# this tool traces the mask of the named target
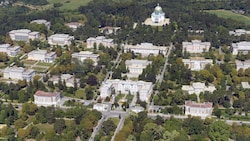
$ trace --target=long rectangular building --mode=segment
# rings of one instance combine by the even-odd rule
[[[31,32],[31,30],[25,29],[20,29],[18,30],[13,30],[9,32],[10,38],[14,41],[22,41],[29,42],[29,40],[32,40],[40,38],[40,36],[39,32]]]
[[[124,94],[126,94],[130,93],[134,95],[137,95],[135,94],[139,93],[140,100],[148,102],[149,98],[151,94],[153,85],[152,82],[137,81],[123,80],[116,79],[114,80],[106,80],[106,81],[102,83],[102,85],[100,89],[100,94],[101,98],[105,98],[111,94],[111,90],[114,89],[116,93],[117,92],[120,92]]]
[[[163,46],[155,46],[151,43],[140,43],[142,44],[132,45],[125,45],[124,48],[124,52],[126,53],[132,51],[136,54],[141,54],[143,56],[147,56],[151,54],[156,56],[157,55],[160,53],[164,55],[165,55],[167,51],[167,47]]]
[[[27,69],[20,67],[8,67],[4,70],[3,75],[3,77],[6,79],[11,79],[22,80],[31,81],[35,75],[35,71],[32,69]]]
[[[68,45],[68,46],[70,45],[72,40],[74,40],[74,36],[71,36],[67,34],[53,34],[55,35],[51,35],[48,39],[48,43],[51,45],[58,45],[63,46]]]
[[[7,54],[8,56],[12,57],[16,56],[20,51],[22,49],[18,46],[11,47],[11,45],[9,44],[1,44],[0,47],[0,52],[8,53]]]
[[[44,62],[48,63],[52,63],[54,62],[56,57],[56,53],[54,52],[47,52],[47,50],[35,50],[28,53],[28,60],[32,60]]]

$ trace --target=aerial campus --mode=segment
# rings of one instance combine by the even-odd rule
[[[0,0],[0,70],[0,140],[59,141],[176,141],[248,141],[250,137],[250,20],[250,2],[228,0],[222,1],[204,0],[206,1],[190,0],[181,1],[161,0],[156,1],[144,0],[136,1],[96,0],[56,2],[52,0]]]

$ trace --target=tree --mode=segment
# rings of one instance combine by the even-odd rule
[[[30,103],[26,103],[24,104],[23,104],[22,108],[22,112],[26,113],[30,115],[35,115],[35,113],[36,113],[38,109],[36,105],[37,104]]]
[[[62,119],[56,119],[54,124],[54,128],[55,132],[61,134],[62,132],[66,127],[65,121]]]
[[[222,121],[217,121],[215,122],[209,126],[208,131],[208,135],[211,140],[216,141],[224,141],[228,140],[230,135],[231,129],[231,127],[229,125]]]
[[[108,135],[109,136],[111,132],[113,132],[116,128],[116,126],[114,122],[113,121],[113,120],[108,119],[108,120],[103,122],[102,129],[103,133],[102,131],[103,136],[107,136]]]
[[[95,75],[90,75],[86,81],[87,84],[92,86],[96,86],[98,84],[97,79]]]

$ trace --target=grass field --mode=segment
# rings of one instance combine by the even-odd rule
[[[227,19],[230,18],[234,20],[242,22],[249,26],[250,26],[250,17],[249,17],[242,15],[231,12],[233,11],[227,10],[208,10],[210,11],[205,11],[212,14],[215,14],[219,17]]]
[[[62,9],[70,10],[72,9],[76,9],[80,6],[86,5],[92,0],[49,0],[47,1],[51,4],[59,3],[63,4],[63,6],[59,8]]]

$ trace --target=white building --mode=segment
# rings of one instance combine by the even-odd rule
[[[229,31],[229,35],[237,36],[246,35],[246,34],[249,35],[250,33],[250,31],[248,31],[244,29],[237,29],[233,31]]]
[[[39,32],[31,32],[31,30],[25,29],[21,29],[19,30],[13,30],[9,32],[10,38],[14,41],[22,41],[29,42],[27,41],[32,40],[40,38],[40,36]]]
[[[7,54],[8,56],[13,57],[17,55],[20,51],[21,50],[20,46],[16,46],[12,47],[11,46],[10,44],[1,44],[0,47],[0,52],[8,53]]]
[[[8,67],[4,70],[3,75],[3,77],[6,79],[10,79],[8,78],[12,79],[23,80],[31,81],[32,79],[35,75],[35,71],[32,69],[27,69],[19,67]]]
[[[113,33],[116,34],[117,31],[121,29],[120,27],[113,27],[105,26],[107,27],[100,28],[100,32],[106,34],[104,35],[109,35]]]
[[[201,42],[201,40],[193,40],[190,42],[184,42],[182,43],[183,47],[183,53],[186,49],[187,52],[192,53],[199,53],[208,52],[211,45],[211,43],[209,42]]]
[[[87,39],[87,48],[93,48],[95,43],[96,45],[97,49],[101,43],[104,47],[114,47],[114,44],[113,39],[107,39],[103,36],[99,36],[95,38],[91,37]]]
[[[155,23],[160,23],[164,21],[165,19],[165,14],[162,9],[160,5],[159,7],[159,3],[155,8],[153,13],[151,15],[151,20]]]
[[[237,71],[242,68],[244,70],[250,67],[250,60],[242,61],[237,60],[235,61],[236,63],[236,67]]]
[[[43,24],[48,28],[46,29],[50,29],[51,24],[52,23],[44,19],[37,19],[39,20],[34,20],[29,23]]]
[[[141,54],[143,56],[147,56],[151,54],[154,55],[158,55],[160,53],[164,55],[165,55],[167,51],[167,47],[163,46],[155,46],[151,43],[140,43],[142,44],[132,45],[125,45],[124,48],[124,52],[126,53],[130,51],[132,51],[136,54]]]
[[[182,88],[183,91],[186,91],[190,94],[200,94],[202,92],[204,93],[205,91],[212,92],[216,90],[215,86],[214,85],[208,86],[205,85],[205,83],[197,82],[196,82],[191,85],[183,85]]]
[[[248,82],[241,82],[242,88],[246,89],[250,89],[250,86]]]
[[[60,96],[60,92],[56,92],[50,93],[52,92],[37,91],[34,95],[34,103],[39,106],[57,106],[58,102],[60,102],[61,98]]]
[[[75,53],[72,54],[72,58],[76,58],[82,62],[84,62],[84,60],[89,59],[93,60],[94,64],[92,65],[97,65],[99,58],[99,54],[93,54],[92,52],[88,51],[83,51]]]
[[[135,107],[131,107],[130,110],[133,112],[137,113],[141,112],[145,110],[143,107],[139,106],[133,106]]]
[[[147,66],[148,65],[152,63],[152,61],[143,60],[139,60],[133,59],[131,60],[127,60],[125,61],[126,67],[129,71],[129,75],[130,74],[134,76],[140,76],[138,75],[142,74],[144,68],[145,69]]]
[[[32,60],[44,62],[48,63],[52,63],[54,62],[56,57],[56,53],[54,52],[47,52],[47,50],[34,50],[28,53],[28,60]]]
[[[109,109],[109,108],[108,104],[100,103],[96,103],[95,105],[94,103],[93,109],[97,110],[98,111],[108,111]]]
[[[184,65],[188,65],[188,68],[192,70],[193,71],[198,71],[204,69],[207,64],[211,64],[211,65],[213,64],[213,60],[211,59],[204,59],[204,57],[190,57],[190,59],[184,59],[182,60],[184,64]]]
[[[213,104],[210,102],[198,103],[191,101],[185,101],[185,115],[198,116],[199,116],[203,119],[207,118],[205,117],[210,117],[212,113],[213,109]]]
[[[58,45],[63,46],[68,45],[68,46],[70,45],[72,40],[74,40],[74,36],[71,36],[67,34],[53,34],[55,35],[51,35],[48,39],[48,43],[51,45]]]
[[[76,29],[82,26],[83,26],[83,24],[76,22],[72,22],[68,23],[65,25],[72,29],[72,31],[76,31]]]
[[[137,95],[135,94],[139,93],[140,100],[148,102],[150,95],[152,91],[152,86],[153,88],[152,82],[137,81],[125,80],[120,80],[116,79],[114,80],[107,80],[104,82],[103,82],[101,87],[100,88],[100,94],[101,98],[106,98],[108,95],[109,97],[113,88],[115,91],[116,92],[120,92],[123,94],[128,94],[129,92],[134,95]]]
[[[243,51],[241,52],[246,52],[250,51],[250,42],[242,41],[244,42],[232,43],[232,53],[233,55],[237,55],[239,53],[237,52]]]
[[[59,76],[55,75],[50,78],[49,81],[50,81],[55,85],[56,83],[57,85],[60,79],[61,79],[62,82],[66,81],[65,82],[66,86],[69,87],[74,87],[75,81],[79,87],[79,79],[74,77],[74,75],[68,74],[62,74]]]

